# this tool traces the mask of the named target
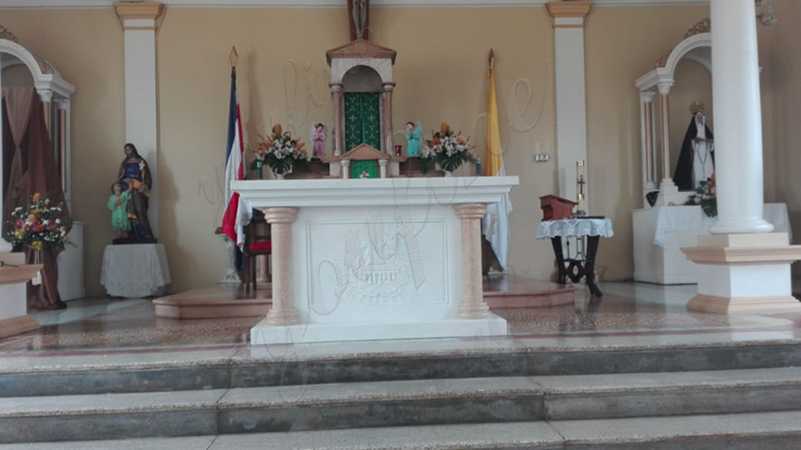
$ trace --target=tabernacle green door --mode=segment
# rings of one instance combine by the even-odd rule
[[[379,178],[378,162],[374,160],[352,160],[350,166],[350,178],[354,179],[363,178]]]
[[[380,98],[378,93],[345,93],[345,151],[348,151],[361,144],[367,144],[377,149],[381,149],[380,116]]]

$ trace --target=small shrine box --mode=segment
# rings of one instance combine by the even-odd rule
[[[553,195],[548,195],[546,196],[540,197],[543,216],[543,220],[557,220],[569,218],[573,216],[573,209],[578,203]]]

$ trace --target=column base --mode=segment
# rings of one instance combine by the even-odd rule
[[[775,297],[738,297],[732,298],[711,296],[699,294],[689,301],[688,307],[689,311],[719,314],[754,313],[793,312],[801,312],[801,303],[795,298],[791,296]]]
[[[723,314],[750,313],[755,314],[794,311],[801,312],[801,303],[792,297],[791,265],[794,261],[801,260],[801,246],[791,246],[786,233],[771,233],[767,234],[738,234],[700,237],[698,247],[681,249],[689,259],[696,264],[698,276],[698,295],[692,299],[688,305],[688,310],[700,312]]]
[[[508,334],[506,320],[491,313],[484,318],[471,320],[457,318],[425,322],[403,323],[372,323],[306,324],[283,326],[271,325],[265,318],[250,330],[250,345],[315,343],[319,342],[361,341],[372,340],[441,338],[503,336]]]

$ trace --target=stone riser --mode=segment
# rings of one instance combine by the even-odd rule
[[[656,349],[650,350],[534,351],[503,353],[472,353],[467,356],[371,357],[356,359],[289,361],[272,362],[223,360],[207,364],[154,368],[59,369],[20,373],[0,373],[0,397],[165,391],[352,382],[480,377],[523,376],[722,370],[801,366],[801,345],[797,344],[762,345]]]
[[[668,416],[801,410],[801,379],[789,383],[785,373],[773,386],[762,382],[750,386],[739,381],[717,383],[705,386],[678,386],[642,388],[611,393],[601,388],[577,388],[569,392],[549,387],[549,381],[533,378],[473,379],[383,383],[369,383],[354,390],[343,385],[327,385],[322,387],[262,388],[223,391],[211,396],[202,392],[172,400],[168,392],[146,401],[122,393],[113,401],[114,409],[103,411],[102,406],[91,405],[91,410],[78,410],[63,406],[66,402],[54,397],[37,406],[37,399],[13,399],[13,403],[26,412],[15,416],[6,410],[0,421],[0,443],[114,439],[161,436],[190,436],[406,426],[547,421],[555,423],[576,419],[604,420],[621,417]],[[639,373],[619,382],[636,384],[648,380],[651,375]],[[94,396],[86,396],[84,403],[91,404]],[[731,373],[731,378],[744,377],[742,373]],[[210,397],[218,400],[208,403]]]
[[[799,419],[800,412],[790,412],[787,417],[776,417],[773,413],[726,416],[694,416],[677,418],[668,431],[664,429],[664,419],[626,419],[613,421],[524,422],[509,424],[492,424],[360,429],[332,431],[208,436],[181,438],[136,439],[119,441],[70,442],[70,450],[118,449],[123,450],[233,450],[290,449],[341,450],[347,448],[357,448],[361,450],[396,450],[400,449],[456,450],[631,450],[784,450],[797,448],[801,437],[801,427],[787,425]],[[64,450],[64,442],[11,445],[8,450]],[[779,421],[779,425],[765,427],[759,424],[773,423]],[[609,433],[609,429],[621,431]]]

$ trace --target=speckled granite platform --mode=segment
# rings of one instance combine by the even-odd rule
[[[686,310],[686,303],[695,294],[694,286],[665,287],[628,283],[607,283],[602,286],[606,296],[602,299],[590,299],[583,289],[576,290],[574,304],[559,307],[541,308],[493,309],[509,322],[511,335],[515,338],[599,337],[629,336],[629,340],[641,336],[674,335],[696,336],[696,341],[702,342],[704,334],[729,333],[733,339],[750,339],[756,333],[768,333],[772,336],[794,337],[801,328],[801,315],[784,315],[762,316],[753,315],[727,316],[691,313]],[[34,314],[43,327],[35,332],[0,340],[0,353],[15,353],[44,350],[61,352],[91,349],[137,349],[152,348],[158,351],[194,347],[205,348],[232,345],[246,345],[249,330],[259,319],[238,318],[202,320],[175,320],[155,317],[153,303],[143,300],[120,301],[99,299],[73,302],[68,310]]]

